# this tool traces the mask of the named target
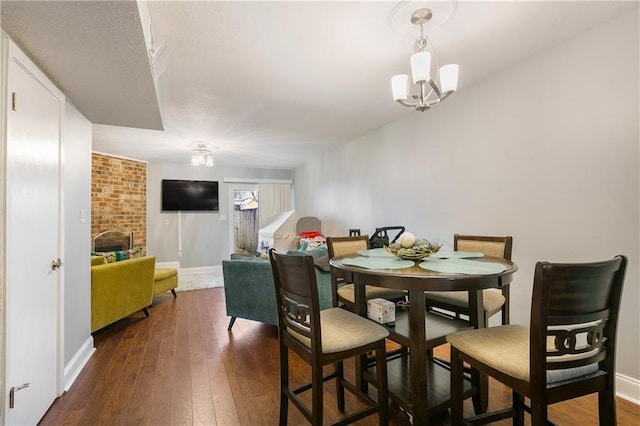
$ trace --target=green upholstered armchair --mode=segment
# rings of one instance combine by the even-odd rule
[[[231,259],[222,261],[226,309],[227,315],[231,317],[228,329],[232,328],[236,318],[241,318],[276,325],[278,320],[277,314],[275,289],[271,266],[268,260],[240,255],[232,254]],[[308,254],[314,257],[321,310],[332,307],[332,300],[331,279],[327,264],[328,257],[326,248],[322,247],[306,251],[291,250],[288,254]]]

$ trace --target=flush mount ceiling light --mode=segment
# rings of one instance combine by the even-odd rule
[[[391,78],[393,97],[395,101],[406,107],[413,108],[421,112],[427,110],[432,106],[441,102],[457,90],[458,74],[458,64],[443,65],[433,76],[431,72],[432,61],[437,65],[437,57],[427,50],[433,51],[433,47],[430,41],[424,34],[424,27],[433,17],[433,10],[426,7],[417,9],[411,14],[410,22],[420,28],[420,37],[415,41],[414,53],[410,59],[412,79],[413,84],[417,86],[418,93],[409,95],[409,78],[407,74],[398,74]],[[413,101],[407,100],[410,95]]]
[[[200,166],[213,167],[214,163],[213,156],[211,150],[207,149],[206,144],[202,143],[198,143],[197,148],[193,149],[191,157],[191,166]]]

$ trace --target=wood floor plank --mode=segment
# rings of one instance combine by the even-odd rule
[[[149,318],[137,313],[94,334],[95,352],[69,391],[57,399],[41,421],[40,425],[197,425],[248,426],[277,424],[279,412],[279,375],[278,340],[276,327],[238,318],[231,332],[227,331],[228,319],[225,314],[224,293],[221,287],[179,293],[176,299],[169,293],[155,297]],[[551,406],[549,411],[551,420],[562,426],[584,426],[597,425],[597,398],[592,395]],[[637,426],[640,422],[640,406],[618,398],[617,404],[618,424],[624,426]],[[490,379],[490,409],[500,408],[510,402],[510,390]],[[329,382],[324,387],[325,421],[340,417],[336,408],[335,383]],[[292,353],[291,379],[293,383],[302,383],[310,377],[309,367]],[[405,426],[410,424],[408,415],[392,404],[390,426]],[[290,403],[289,412],[289,425],[307,425],[305,418]],[[355,411],[362,404],[347,393],[347,412]],[[449,425],[449,419],[446,413],[432,421],[435,426]],[[347,362],[344,369],[348,377],[354,378],[354,363]],[[378,425],[375,416],[356,423],[363,426]],[[448,348],[437,348],[437,356],[448,357]],[[465,414],[472,414],[471,401],[465,401]],[[529,417],[525,416],[526,425],[530,425]],[[509,425],[507,421],[495,424]],[[309,401],[310,394],[302,398]]]
[[[192,306],[182,303],[177,305],[176,324],[177,322],[174,357],[172,368],[172,375],[170,379],[172,384],[171,391],[171,409],[170,424],[182,425],[187,424],[193,424],[193,412],[191,370],[189,350],[190,346],[189,321],[189,312]]]
[[[153,395],[152,391],[160,353],[160,347],[163,336],[163,330],[167,320],[166,310],[154,309],[151,306],[151,314],[148,319],[149,323],[147,337],[147,342],[137,378],[131,396],[131,401],[136,401],[136,404],[125,404],[126,412],[123,419],[136,424],[146,424],[149,420],[150,414],[149,410],[144,407],[150,406],[153,402]]]

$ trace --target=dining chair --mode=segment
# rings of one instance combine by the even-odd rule
[[[389,420],[387,370],[385,351],[385,339],[390,333],[381,325],[341,308],[336,307],[320,311],[318,299],[318,291],[312,256],[279,254],[271,248],[270,255],[277,299],[280,361],[280,406],[279,425],[287,425],[289,399],[312,425],[321,425],[323,418],[323,383],[336,378],[337,407],[340,412],[345,412],[345,388],[368,406],[342,418],[337,424],[348,424],[377,413],[380,426],[387,425]],[[371,382],[377,389],[377,402],[346,379],[343,373],[343,360],[376,351],[376,380]],[[295,388],[289,386],[289,349],[311,366],[311,382]],[[311,410],[298,395],[311,389]],[[325,375],[322,368],[333,363],[333,371]]]
[[[327,245],[329,258],[346,256],[357,255],[359,250],[366,250],[370,248],[369,238],[366,234],[362,236],[336,237],[327,237]],[[333,299],[334,306],[344,305],[353,311],[355,302],[355,287],[353,283],[348,283],[333,270],[331,276]],[[389,289],[375,286],[365,286],[365,294],[367,300],[377,298],[381,298],[392,301],[404,301],[406,298],[406,291],[402,290]]]
[[[524,411],[530,412],[532,425],[548,425],[547,405],[598,392],[599,425],[616,425],[615,388],[615,350],[619,308],[627,260],[626,256],[617,256],[609,260],[586,263],[560,263],[538,262],[535,268],[530,318],[530,327],[519,325],[509,325],[457,332],[446,337],[451,346],[451,391],[452,399],[451,414],[452,424],[485,424],[512,417],[514,424],[524,424]],[[475,418],[463,419],[463,366],[465,362],[491,376],[512,389],[513,399],[511,407]],[[530,406],[525,406],[525,397],[530,399]]]
[[[454,251],[479,252],[486,256],[500,257],[511,261],[512,245],[512,236],[487,236],[454,234]],[[426,299],[427,309],[432,310],[445,311],[457,318],[464,316],[469,317],[469,297],[468,292],[444,291],[431,291],[426,293]],[[502,324],[509,324],[510,313],[509,308],[509,284],[507,283],[499,289],[487,289],[483,291],[484,319],[484,324],[488,324],[488,318],[501,311],[502,317]]]

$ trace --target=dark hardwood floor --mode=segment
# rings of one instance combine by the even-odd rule
[[[279,372],[276,327],[240,319],[228,333],[223,288],[179,292],[176,300],[169,292],[156,298],[149,319],[139,312],[94,334],[96,351],[69,391],[57,399],[41,421],[42,425],[277,425],[279,398],[278,394]],[[550,410],[551,420],[560,425],[588,426],[597,424],[597,397],[589,396],[552,406]],[[637,426],[640,422],[640,407],[618,398],[618,424]],[[490,409],[506,404],[511,392],[496,382],[490,382]],[[340,416],[335,407],[335,388],[332,382],[325,386],[325,420],[334,419]],[[310,372],[305,363],[293,356],[295,361],[291,381],[303,382]],[[394,406],[390,425],[410,425],[405,414]],[[290,404],[289,425],[307,425],[301,414]],[[361,404],[352,397],[347,399],[347,410],[353,410]],[[433,420],[435,425],[449,425],[447,414]],[[362,425],[377,425],[377,417],[371,417],[358,423]],[[353,364],[348,364],[348,375],[353,376]],[[471,402],[467,401],[464,409],[471,412]],[[438,355],[445,356],[448,348],[444,348]]]

